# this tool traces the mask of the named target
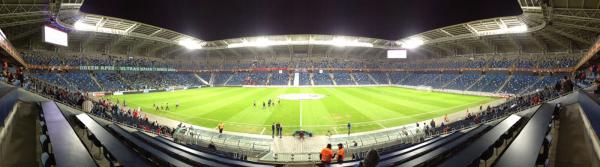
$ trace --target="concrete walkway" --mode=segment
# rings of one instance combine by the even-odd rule
[[[594,153],[588,142],[584,131],[584,127],[581,114],[578,107],[579,104],[574,104],[566,106],[566,112],[564,112],[560,115],[560,119],[561,125],[559,128],[557,147],[555,152],[556,154],[554,162],[556,164],[553,166],[575,166],[580,167],[595,166],[592,164],[599,164],[598,160],[593,157]]]

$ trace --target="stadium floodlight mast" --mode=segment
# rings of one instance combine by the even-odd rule
[[[189,38],[184,38],[186,39],[183,39],[179,41],[178,40],[178,44],[190,50],[194,50],[203,48],[202,47],[202,44],[194,40]]]
[[[232,43],[227,46],[227,48],[253,47],[266,47],[270,46],[293,45],[331,45],[341,47],[351,46],[356,47],[373,47],[373,43],[361,42],[357,40],[349,40],[342,37],[337,37],[331,40],[315,40],[311,39],[307,40],[280,40],[278,41],[274,40],[270,40],[264,37],[261,37],[253,41],[246,41],[239,43]]]

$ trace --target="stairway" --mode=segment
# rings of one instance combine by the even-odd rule
[[[226,81],[225,81],[223,85],[227,85],[228,82],[232,79],[235,74],[236,76],[235,72],[234,74],[230,75]]]
[[[351,81],[355,83],[355,85],[358,85],[358,83],[355,78],[353,74],[351,73],[349,73],[351,80]]]
[[[211,74],[209,81],[209,85],[211,85],[211,87],[214,83],[214,79],[215,81],[216,74],[212,73]]]
[[[207,84],[205,85],[209,85],[209,82],[208,82],[199,76],[198,74],[194,73],[195,78],[202,83]]]
[[[469,90],[475,85],[482,80],[485,76],[486,75],[480,75],[480,79],[479,77],[475,82],[465,89],[466,90],[464,91]]]
[[[331,80],[333,84],[333,85],[337,86],[337,84],[335,80],[334,75],[332,73],[328,73],[329,77]]]
[[[389,85],[393,85],[392,84],[389,73],[385,73],[386,75],[387,80]]]
[[[313,73],[309,73],[310,84],[313,86],[315,85],[314,82],[313,76],[314,77]]]
[[[123,81],[121,82],[125,84],[124,87],[125,85],[126,89],[133,89],[129,86],[133,85],[130,81],[125,79],[125,78],[120,75],[122,74],[116,73],[117,76],[119,80]]]
[[[442,74],[439,74],[436,76],[431,80],[425,82],[424,85],[431,86],[430,84],[433,82],[434,82],[441,78]]]
[[[456,81],[457,79],[458,81],[458,77],[459,78],[463,75],[456,75],[458,76],[454,78],[445,84],[441,86],[443,87],[440,88],[445,88],[450,84]]]
[[[92,73],[88,73],[89,76],[100,89],[100,90],[104,90],[104,89],[101,84],[100,85],[96,77]]]
[[[366,73],[370,80],[371,79],[373,82],[374,83],[378,85],[381,84],[375,79],[374,78],[371,74],[367,73]]]
[[[265,85],[270,85],[270,81],[272,76],[272,73],[269,73],[267,79],[265,83]]]
[[[511,79],[512,79],[513,75],[509,75],[509,76],[502,85],[496,92],[495,90],[495,93],[499,93],[502,89],[503,90],[504,87],[508,84]]]
[[[540,76],[542,77],[539,77],[537,81],[530,85],[525,88],[519,92],[517,93],[519,94],[523,94],[527,92],[528,90],[532,89],[533,86],[540,82],[544,79],[544,76]]]
[[[408,74],[406,75],[400,80],[395,84],[400,84],[401,83],[408,78],[410,78],[408,77],[412,74]]]
[[[60,74],[57,73],[56,75],[65,83],[67,84],[64,84],[68,87],[76,89],[78,89],[78,87],[74,84],[70,82]]]

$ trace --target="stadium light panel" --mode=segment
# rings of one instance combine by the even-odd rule
[[[509,31],[511,31],[517,33],[523,33],[527,31],[528,29],[529,28],[525,25],[521,25],[519,26],[514,27],[510,28],[509,27]]]
[[[97,32],[115,34],[126,35],[130,34],[124,30],[116,29],[101,27],[91,24],[84,23],[82,20],[78,20],[73,24],[73,28],[78,31],[86,31]]]
[[[78,20],[74,23],[76,24],[73,24],[73,27],[75,27],[75,30],[83,31],[88,30],[91,26],[92,25],[88,25],[84,23],[80,20]]]
[[[260,38],[254,41],[247,41],[240,43],[234,43],[227,45],[228,48],[251,47],[265,47],[270,46],[293,45],[331,45],[341,47],[349,46],[360,47],[373,47],[373,44],[369,43],[350,40],[347,40],[343,38],[335,38],[332,40],[294,40],[276,41],[272,41],[268,39],[264,38]]]
[[[339,47],[343,47],[348,43],[350,42],[346,40],[342,37],[337,37],[332,40],[332,45]]]
[[[414,49],[419,47],[420,46],[424,44],[424,41],[418,38],[412,38],[407,40],[402,43],[402,47],[406,49]]]
[[[183,39],[178,42],[178,44],[190,50],[192,50],[201,49],[202,47],[203,46],[199,43],[191,39]]]
[[[503,27],[499,29],[492,30],[486,31],[480,31],[476,33],[479,35],[486,35],[503,34],[522,33],[524,33],[528,31],[528,29],[527,25],[522,24],[522,25],[512,27],[508,28],[509,27]]]
[[[259,47],[266,47],[272,45],[272,43],[269,39],[265,38],[259,38],[256,42],[256,46]]]

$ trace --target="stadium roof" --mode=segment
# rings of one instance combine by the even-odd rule
[[[297,34],[321,34],[357,36],[391,40],[395,40],[421,32],[441,27],[470,21],[495,17],[517,15],[521,14],[521,9],[516,1],[499,1],[463,0],[446,1],[442,0],[380,0],[376,1],[366,0],[303,0],[299,1],[279,0],[220,0],[216,1],[182,0],[165,5],[162,0],[86,0],[81,9],[83,12],[132,20],[170,29],[208,41],[253,36],[263,36]],[[496,10],[487,10],[491,8]]]
[[[286,35],[255,37],[248,37],[210,41],[205,41],[185,34],[139,22],[106,16],[85,13],[80,11],[83,0],[69,0],[51,3],[35,0],[6,0],[0,7],[0,27],[15,46],[23,48],[41,41],[41,26],[54,20],[61,26],[71,29],[68,49],[83,51],[95,51],[107,53],[133,54],[157,57],[172,57],[196,55],[249,55],[253,56],[283,54],[293,54],[297,52],[311,53],[315,52],[330,53],[336,46],[320,45],[340,42],[353,48],[369,48],[346,51],[342,53],[356,52],[362,55],[383,54],[383,50],[375,48],[389,49],[406,47],[408,43],[421,46],[413,50],[413,52],[432,57],[485,53],[558,52],[586,49],[595,41],[600,31],[600,0],[554,0],[549,4],[541,4],[535,1],[525,0],[518,1],[523,11],[522,15],[485,19],[448,26],[428,31],[397,40],[390,40],[361,37],[325,35]],[[201,50],[189,51],[179,44],[203,45]],[[262,50],[261,46],[272,46]],[[75,31],[76,28],[85,31]]]

